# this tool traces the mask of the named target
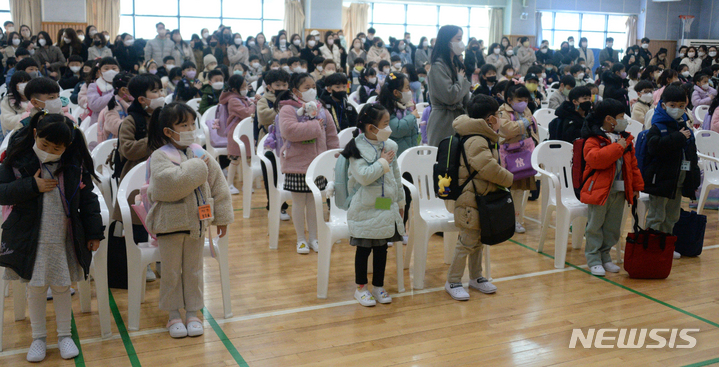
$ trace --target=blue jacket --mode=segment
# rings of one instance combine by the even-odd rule
[[[397,158],[407,149],[418,145],[418,141],[419,133],[417,121],[416,117],[405,110],[397,109],[396,113],[392,115],[389,124],[392,131],[390,138],[397,143],[398,147]]]

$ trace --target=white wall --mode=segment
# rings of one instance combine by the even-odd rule
[[[305,28],[310,29],[342,29],[342,2],[338,0],[305,0]]]

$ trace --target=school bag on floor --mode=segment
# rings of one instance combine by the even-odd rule
[[[641,229],[638,225],[639,220],[636,211],[637,203],[635,202],[632,207],[632,214],[634,218],[634,232],[628,234],[626,240],[626,244],[624,256],[624,268],[629,274],[630,278],[643,279],[664,279],[668,277],[671,271],[674,250],[677,237],[671,234],[664,233],[653,229]]]
[[[675,245],[675,251],[679,253],[683,256],[688,256],[693,257],[698,256],[702,253],[707,220],[707,216],[699,214],[695,211],[688,212],[682,209],[680,214],[680,218],[673,228],[673,233],[677,238]]]

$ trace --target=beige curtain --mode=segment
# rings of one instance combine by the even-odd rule
[[[365,3],[353,3],[348,7],[343,7],[342,16],[342,28],[347,40],[348,47],[351,47],[351,43],[358,33],[367,31],[369,22],[369,13],[370,5]]]
[[[41,7],[41,0],[11,0],[9,2],[12,19],[15,25],[16,32],[20,32],[20,25],[28,25],[34,34],[36,34],[42,30],[42,25],[41,18],[42,20]]]
[[[489,39],[486,45],[490,45],[493,43],[499,43],[503,35],[503,23],[504,17],[502,8],[491,8],[489,12],[490,23],[489,24]]]
[[[290,35],[295,34],[299,34],[302,38],[304,43],[305,14],[304,16],[303,7],[301,1],[295,0],[285,0],[284,28]]]
[[[107,42],[113,42],[119,31],[120,23],[120,0],[87,0],[87,19],[88,25],[95,25],[95,26],[99,32],[106,31],[110,32],[110,38]]]
[[[629,16],[625,24],[626,25],[625,32],[625,49],[631,46],[635,45],[638,37],[637,25],[638,21],[638,16]]]

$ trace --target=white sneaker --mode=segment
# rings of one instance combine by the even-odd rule
[[[150,265],[148,265],[146,271],[146,281],[149,282],[153,282],[157,279],[156,275],[151,268]]]
[[[318,251],[319,247],[318,240],[312,240],[309,245],[311,250],[313,250],[316,254]]]
[[[58,346],[59,351],[60,349],[61,357],[64,359],[73,359],[79,355],[79,351],[76,345],[70,337],[66,337],[59,341]]]
[[[181,319],[173,319],[168,322],[167,327],[169,333],[172,338],[183,338],[187,336],[188,332],[186,327]]]
[[[403,239],[402,241],[403,245],[407,245],[408,243],[408,237],[406,234],[404,237],[403,235]]]
[[[371,293],[375,300],[381,304],[387,304],[392,302],[392,298],[391,297],[386,290],[382,287],[373,287]]]
[[[204,328],[202,322],[196,317],[192,317],[188,318],[186,327],[188,336],[193,337],[203,335],[204,331]]]
[[[590,268],[591,272],[592,275],[601,276],[605,276],[606,274],[604,267],[601,265],[595,265]]]
[[[289,214],[288,214],[286,210],[282,210],[280,214],[280,217],[281,221],[289,221],[291,218]]]
[[[446,282],[445,287],[446,292],[454,299],[460,301],[464,301],[469,300],[470,296],[468,292],[463,288],[462,283],[452,283]]]
[[[604,263],[603,266],[604,270],[605,270],[612,273],[616,273],[620,272],[621,268],[617,265],[610,261],[611,262]]]
[[[497,287],[491,283],[484,277],[479,278],[470,280],[469,284],[469,288],[474,289],[486,294],[492,294],[497,291]]]
[[[231,195],[236,195],[240,194],[240,192],[234,185],[230,185],[229,188],[229,192],[230,190]]]
[[[521,223],[517,222],[515,222],[515,233],[517,233],[521,234],[526,232],[526,230],[522,225]]]
[[[310,250],[306,241],[298,241],[296,247],[298,255],[299,254],[308,254]]]
[[[679,259],[681,258],[681,254],[675,251],[674,251],[673,255],[673,259]]]
[[[360,304],[361,305],[367,307],[375,306],[376,302],[372,295],[369,291],[365,289],[365,290],[360,292],[357,288],[355,291],[354,297]]]
[[[35,339],[32,343],[29,349],[26,357],[28,362],[39,362],[43,361],[46,356],[46,342],[40,339]]]

